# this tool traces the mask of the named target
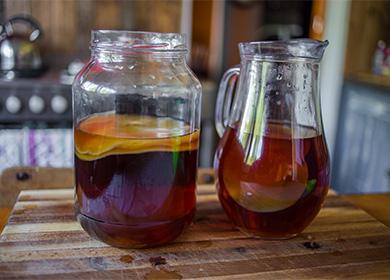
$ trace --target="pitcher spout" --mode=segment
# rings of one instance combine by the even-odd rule
[[[306,44],[303,44],[303,48],[306,47],[307,49],[307,53],[311,54],[311,56],[317,60],[321,60],[323,55],[326,48],[329,44],[329,42],[328,40],[322,41],[305,39],[311,41]]]

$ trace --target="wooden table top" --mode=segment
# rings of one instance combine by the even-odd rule
[[[268,241],[250,238],[236,229],[229,221],[223,212],[217,200],[214,185],[199,185],[198,190],[198,210],[193,224],[179,239],[168,245],[151,249],[117,249],[90,238],[73,218],[73,190],[69,189],[21,191],[8,223],[0,237],[0,279],[131,279],[186,279],[190,278],[215,279],[296,279],[331,278],[390,279],[390,229],[363,211],[335,195],[328,196],[323,209],[311,225],[300,235],[293,239],[281,241]]]

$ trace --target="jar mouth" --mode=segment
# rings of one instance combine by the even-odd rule
[[[246,42],[239,43],[239,48],[241,57],[251,59],[268,60],[309,60],[320,61],[323,55],[325,49],[329,44],[328,40],[322,41],[310,39],[294,39],[296,40],[280,41],[268,41]]]
[[[91,33],[91,48],[109,52],[118,51],[127,51],[144,53],[159,52],[180,52],[184,53],[187,52],[186,37],[184,34],[176,33],[167,33],[149,32],[137,31],[115,30],[93,30]]]

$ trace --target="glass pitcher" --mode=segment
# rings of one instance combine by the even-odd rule
[[[199,82],[187,65],[185,58],[187,50],[184,36],[180,34],[98,30],[92,32],[91,48],[92,52],[91,59],[78,75],[73,83],[76,198],[75,206],[77,217],[85,231],[94,237],[114,246],[128,248],[156,246],[170,241],[176,238],[192,220],[195,210],[196,200],[195,196],[197,161],[200,124],[200,109],[201,87]]]
[[[290,238],[303,231],[319,212],[328,190],[330,172],[328,152],[323,131],[320,102],[319,83],[319,64],[328,42],[324,42],[305,39],[289,41],[251,42],[239,44],[241,60],[240,66],[229,69],[224,75],[221,81],[216,104],[216,127],[221,139],[216,152],[214,164],[216,174],[219,199],[227,215],[241,230],[263,238]]]

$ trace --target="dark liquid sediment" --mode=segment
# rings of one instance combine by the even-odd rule
[[[222,205],[229,218],[242,230],[264,238],[287,238],[292,237],[301,232],[308,226],[320,210],[329,187],[329,164],[327,148],[322,135],[316,135],[314,131],[309,131],[305,137],[291,137],[292,131],[284,128],[280,125],[271,125],[259,143],[258,156],[254,159],[248,157],[250,145],[243,146],[240,142],[237,129],[228,128],[217,150],[215,165],[217,172],[218,181],[217,185],[219,198]]]
[[[159,119],[152,117],[139,117],[128,115],[112,115],[98,115],[83,121],[75,128],[75,139],[76,153],[75,157],[76,187],[76,210],[78,218],[82,226],[90,235],[111,245],[118,247],[150,247],[166,243],[176,238],[192,220],[195,210],[196,202],[195,195],[196,183],[197,151],[199,131],[188,133],[189,129],[183,123],[169,119]]]

